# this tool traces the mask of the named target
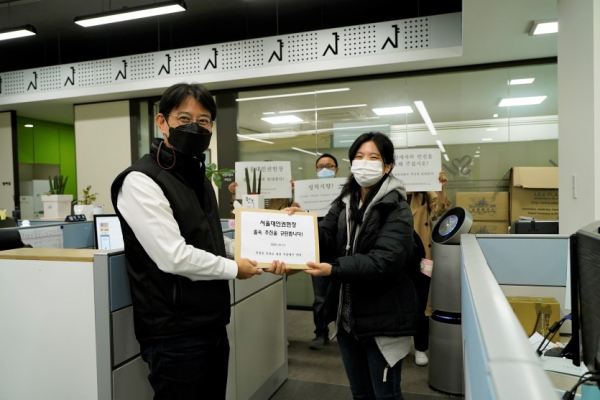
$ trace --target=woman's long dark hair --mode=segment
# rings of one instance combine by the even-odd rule
[[[361,224],[363,219],[364,213],[370,203],[388,177],[389,173],[384,175],[380,181],[372,187],[367,195],[363,204],[359,209],[361,194],[360,186],[356,181],[352,173],[344,185],[340,194],[333,203],[341,203],[343,198],[350,195],[350,211],[356,223],[355,226]],[[370,141],[374,142],[382,157],[384,165],[394,164],[394,147],[389,137],[382,133],[378,132],[368,132],[359,136],[350,147],[348,152],[349,160],[354,160],[356,154],[363,143]]]

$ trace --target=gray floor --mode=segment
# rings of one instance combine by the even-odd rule
[[[289,378],[271,398],[271,400],[307,400],[318,399],[341,400],[352,399],[348,381],[342,363],[336,340],[318,351],[307,348],[313,336],[314,326],[312,320],[312,312],[301,310],[288,310],[288,334]],[[411,353],[404,359],[402,371],[402,391],[406,400],[439,400],[456,399],[436,392],[428,387],[428,367],[417,367],[414,362],[414,350],[411,349]]]

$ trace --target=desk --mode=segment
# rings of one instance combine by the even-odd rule
[[[49,399],[74,400],[150,400],[154,396],[146,377],[149,369],[139,356],[139,346],[133,332],[133,311],[123,251],[107,251],[88,249],[24,248],[0,252],[0,355],[0,398],[12,399],[43,400]],[[256,400],[269,398],[288,377],[285,299],[285,281],[280,275],[264,274],[248,280],[231,282],[231,322],[227,327],[231,347],[227,395],[228,400]]]

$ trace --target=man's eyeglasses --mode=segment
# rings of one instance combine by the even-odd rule
[[[316,167],[317,171],[322,170],[324,168],[331,170],[337,168],[337,166],[332,164],[329,164],[325,165],[317,165]]]
[[[194,121],[191,115],[184,113],[180,113],[179,115],[169,114],[176,118],[180,125],[186,126],[190,125],[194,122],[201,126],[205,128],[209,128],[213,126],[213,121],[209,117],[203,116],[200,117]]]

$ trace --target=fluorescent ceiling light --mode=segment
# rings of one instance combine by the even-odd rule
[[[293,115],[284,115],[286,116],[269,117],[261,118],[261,120],[268,122],[272,124],[281,124],[294,123],[303,122],[303,120]]]
[[[340,89],[335,89],[321,90],[309,92],[303,92],[286,94],[265,96],[253,97],[237,99],[235,100],[239,102],[246,101],[259,100],[276,98],[289,97],[300,96],[311,95],[336,92],[349,91],[351,88],[338,88]]]
[[[186,6],[183,0],[177,1],[169,1],[128,8],[124,8],[116,11],[111,11],[76,17],[74,21],[77,24],[84,27],[89,27],[113,23],[149,17],[173,13],[186,11]]]
[[[351,108],[364,107],[368,105],[366,104],[358,104],[356,105],[335,106],[329,107],[314,108],[306,109],[292,110],[280,111],[277,113],[282,114],[300,112],[305,112],[318,111],[336,109]],[[268,113],[264,113],[262,114],[266,114]]]
[[[398,106],[398,107],[376,108],[372,108],[373,112],[379,116],[402,114],[404,114],[413,113],[413,109],[409,106]]]
[[[350,162],[350,160],[348,159],[344,159],[346,158],[342,159],[343,161]]]
[[[509,85],[517,85],[530,84],[534,82],[535,78],[525,78],[521,79],[513,79],[508,82]]]
[[[32,124],[25,124],[24,127],[28,128],[32,128],[35,126]]]
[[[274,144],[274,142],[264,140],[260,139],[254,138],[250,136],[238,134],[236,135],[240,138],[249,139],[247,140],[252,140],[268,144]]]
[[[537,35],[554,33],[558,33],[558,22],[554,20],[546,20],[544,21],[533,21],[531,29],[529,35]]]
[[[498,131],[498,128],[487,128],[486,131]]]
[[[479,154],[475,154],[474,156],[475,158],[479,158],[481,156]]]
[[[440,140],[436,140],[436,142],[438,146],[442,153],[446,153],[445,149],[441,141]]]
[[[296,147],[293,147],[291,148],[297,151],[305,153],[316,156],[317,155],[316,153],[301,149]]]
[[[437,133],[433,124],[425,107],[423,102],[421,101],[414,101],[414,103],[422,117],[429,130],[432,135],[437,135]]]
[[[360,126],[340,127],[335,127],[332,129],[333,131],[340,130],[356,129],[363,128],[372,128],[383,127],[387,127],[390,125],[388,124],[380,124],[378,125],[374,125]],[[355,135],[350,135],[353,136]]]
[[[276,112],[263,112],[263,115],[272,115],[276,114]]]
[[[494,139],[492,138],[482,138],[482,141],[491,141]]]
[[[14,27],[8,29],[0,30],[0,41],[3,40],[13,39],[23,37],[36,35],[36,29],[31,25],[25,25],[24,26]]]
[[[493,114],[494,119],[495,118],[498,118],[498,114]]]
[[[536,105],[542,103],[548,96],[534,96],[532,97],[505,98],[500,101],[499,106],[500,107],[520,106],[527,105]]]
[[[444,153],[443,155],[445,160],[448,162],[450,161],[448,156],[447,153]]]

